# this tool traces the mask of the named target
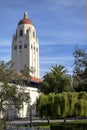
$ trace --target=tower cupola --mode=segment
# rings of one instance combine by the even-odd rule
[[[24,14],[24,18],[23,19],[19,21],[18,25],[25,24],[29,24],[33,25],[32,22],[28,17],[28,13],[26,11]]]

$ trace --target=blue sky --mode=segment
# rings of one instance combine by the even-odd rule
[[[23,17],[24,12],[28,11],[29,17],[32,21],[37,31],[37,35],[39,39],[40,49],[40,77],[41,77],[47,72],[48,72],[52,65],[54,66],[57,65],[63,65],[68,71],[68,73],[72,74],[73,66],[73,60],[74,60],[73,56],[73,52],[77,46],[79,48],[83,48],[87,49],[87,45],[86,24],[86,0],[14,0],[16,1],[10,0],[2,0],[4,1],[0,1],[0,60],[4,60],[7,61],[11,59],[11,47],[12,35],[14,34],[17,27],[18,23]]]

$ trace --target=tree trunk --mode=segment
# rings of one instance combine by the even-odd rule
[[[1,111],[0,113],[0,130],[2,130],[2,124],[1,115]]]
[[[77,120],[77,116],[75,116],[75,120]]]
[[[50,122],[50,117],[48,117],[48,125]]]
[[[66,123],[66,118],[64,118],[64,123]]]

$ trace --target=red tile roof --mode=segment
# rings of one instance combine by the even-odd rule
[[[38,83],[43,81],[43,80],[39,78],[31,77],[31,81],[34,82]]]
[[[30,81],[33,82],[38,83],[43,81],[43,80],[39,78],[33,77],[30,76]],[[19,76],[21,76],[22,79],[28,80],[28,78],[24,75],[19,72],[14,73]]]
[[[23,19],[19,21],[18,25],[25,24],[31,24],[32,26],[32,21],[31,20],[27,18],[23,18]]]

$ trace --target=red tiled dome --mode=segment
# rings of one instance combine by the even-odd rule
[[[32,26],[32,21],[27,18],[23,18],[23,19],[19,21],[18,25],[25,24],[31,24]]]

